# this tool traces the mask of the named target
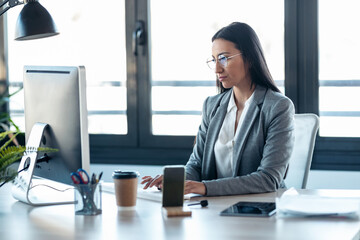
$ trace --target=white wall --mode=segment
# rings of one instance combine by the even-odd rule
[[[360,189],[360,171],[357,172],[353,171],[327,171],[311,170],[309,176],[307,186],[308,189]],[[147,175],[154,176],[162,173],[162,166],[156,166],[134,165],[123,165],[101,164],[91,164],[91,172],[97,173],[97,174],[103,171],[103,176],[102,180],[108,182],[112,181],[111,175],[114,170],[127,170],[138,171],[142,177]]]

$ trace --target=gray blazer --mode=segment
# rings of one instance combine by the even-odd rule
[[[191,156],[186,166],[186,178],[189,180],[201,181],[205,184],[208,196],[219,195],[228,195],[254,193],[268,192],[275,191],[280,187],[284,187],[283,178],[291,155],[294,142],[294,106],[290,99],[282,94],[263,87],[257,86],[254,92],[254,96],[242,125],[234,146],[234,159],[237,159],[232,177],[218,179],[217,174],[214,150],[214,146],[226,114],[228,103],[232,94],[232,89],[224,93],[209,97],[205,101],[203,106],[202,119]]]

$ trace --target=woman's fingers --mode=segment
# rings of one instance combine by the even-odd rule
[[[158,175],[153,178],[150,176],[145,176],[142,178],[143,182],[142,180],[141,184],[145,184],[146,182],[146,184],[143,189],[145,189],[150,188],[154,186],[159,187],[162,185],[162,175]]]
[[[146,182],[146,184],[143,189],[147,189],[152,181],[154,179],[150,176],[144,176],[142,179],[144,180],[140,183],[143,184],[145,184]]]
[[[193,181],[186,181],[185,183],[184,194],[193,193],[195,193],[203,195],[207,194],[206,193],[206,188],[204,184],[205,183]]]
[[[157,175],[150,183],[149,187],[153,187],[154,186],[159,187],[162,182],[162,175]]]
[[[141,184],[143,184],[151,180],[153,178],[150,176],[146,176],[142,177],[143,182],[142,180]]]
[[[196,193],[204,195],[206,194],[206,189],[204,183],[200,182],[192,181],[186,181],[185,184],[184,192],[185,194],[192,193]],[[161,175],[154,176],[156,177],[146,176],[142,177],[142,181],[141,184],[145,184],[144,189],[150,188],[154,186],[161,189],[162,187],[163,176]]]

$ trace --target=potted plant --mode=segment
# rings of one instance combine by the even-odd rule
[[[25,142],[24,138],[24,134],[20,131],[18,126],[13,122],[10,116],[7,112],[2,111],[0,114],[0,187],[9,182],[13,180],[18,174],[17,170],[11,167],[12,164],[20,160],[24,154],[35,151],[39,151],[54,152],[58,149],[48,148],[41,148],[33,149],[27,148],[21,143]],[[4,109],[5,104],[9,101],[9,97],[10,97],[20,91],[20,89],[12,94],[7,96],[3,94],[0,95],[0,109]],[[9,125],[14,127],[16,130],[11,132]],[[21,136],[20,145],[17,137],[19,136]]]
[[[16,145],[9,146],[14,140],[19,133],[20,132],[14,133],[10,131],[5,131],[0,133],[0,142],[3,142],[5,139],[5,143],[0,147],[0,187],[6,183],[13,180],[16,176],[18,172],[14,169],[10,167],[13,163],[21,159],[22,156],[26,150],[26,147],[21,145],[15,146]],[[10,138],[8,137],[11,136]]]

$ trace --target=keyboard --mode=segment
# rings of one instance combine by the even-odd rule
[[[149,189],[144,190],[140,185],[138,188],[137,194],[137,198],[149,200],[158,202],[162,202],[162,191],[161,191],[154,187]],[[114,184],[115,183],[109,182],[103,182],[102,185],[102,191],[105,192],[113,194],[115,193]],[[183,195],[185,200],[189,200],[192,198],[197,197],[201,197],[202,195],[190,193],[190,194]]]

